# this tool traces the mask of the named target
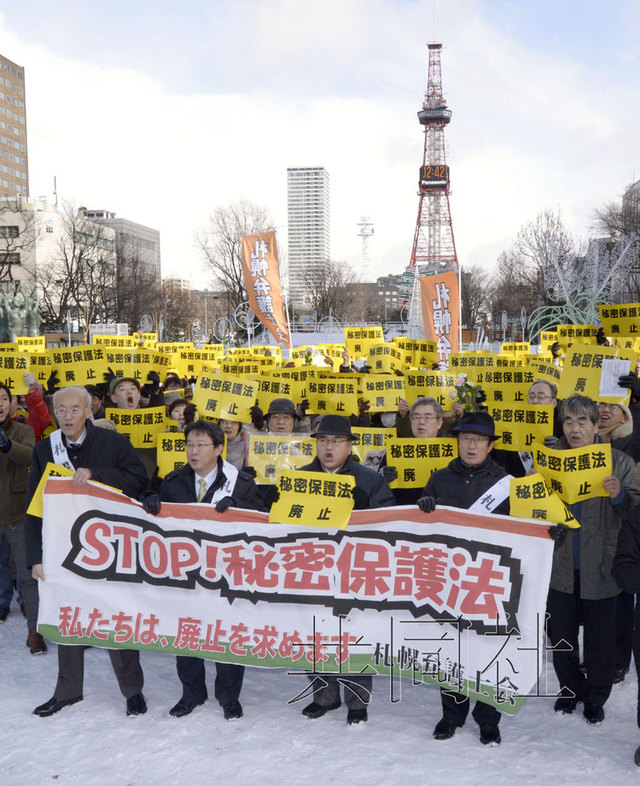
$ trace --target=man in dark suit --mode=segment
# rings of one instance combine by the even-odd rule
[[[355,437],[352,433],[349,418],[337,415],[325,415],[320,421],[315,432],[310,435],[316,439],[316,458],[309,464],[300,468],[305,471],[324,472],[354,476],[355,486],[353,491],[355,509],[368,509],[396,505],[394,494],[380,474],[357,463],[352,456],[352,444]],[[349,725],[367,722],[368,716],[367,710],[372,688],[372,677],[355,675],[340,677],[323,674],[322,678],[326,684],[314,691],[314,701],[303,709],[302,714],[309,719],[315,719],[340,706],[340,682],[344,684],[345,702],[347,706],[347,721]],[[310,675],[309,679],[314,683],[318,675]]]
[[[138,498],[147,483],[146,471],[127,438],[111,431],[95,428],[90,420],[91,410],[91,396],[84,388],[74,386],[60,389],[54,394],[53,407],[59,428],[46,439],[37,444],[33,453],[27,497],[28,507],[48,462],[52,462],[74,470],[73,484],[83,488],[90,479],[121,489],[127,496]],[[84,647],[58,645],[58,681],[52,698],[34,710],[34,714],[46,718],[67,706],[82,700],[84,656]],[[142,715],[147,709],[145,698],[142,694],[143,680],[138,651],[117,649],[108,651],[121,691],[127,702],[127,715]],[[25,520],[27,564],[31,566],[33,578],[44,582],[42,539],[42,518],[27,514]]]
[[[146,511],[156,516],[160,511],[162,502],[193,503],[197,502],[215,504],[217,512],[223,512],[230,506],[256,510],[264,510],[258,490],[252,478],[223,459],[221,455],[224,445],[224,434],[219,425],[203,421],[189,423],[184,432],[186,442],[187,464],[167,475],[162,482],[158,494],[151,491],[144,493],[142,501]],[[182,717],[191,713],[195,707],[203,704],[208,697],[205,679],[205,661],[199,657],[176,656],[177,671],[183,687],[183,696],[168,713],[175,717]],[[239,699],[244,673],[244,666],[219,662],[216,666],[215,696],[223,709],[225,719],[230,720],[242,717],[243,711]]]

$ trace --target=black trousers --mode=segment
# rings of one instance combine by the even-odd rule
[[[459,726],[463,725],[468,715],[470,704],[469,697],[463,694],[458,694],[446,689],[441,689],[441,699],[444,719],[455,721]],[[478,699],[472,712],[472,716],[478,725],[498,725],[502,714],[493,706],[479,700]]]
[[[83,695],[84,663],[84,652],[87,648],[83,646],[58,645],[58,678],[54,694],[57,699],[71,699]],[[107,651],[122,695],[127,699],[142,692],[144,680],[139,658],[139,651],[135,650],[108,649]]]
[[[198,657],[176,656],[176,662],[177,672],[183,688],[182,699],[198,704],[204,702],[208,697],[205,675],[205,660]],[[244,665],[216,662],[216,675],[214,687],[215,699],[224,707],[238,701],[242,687],[244,672]]]
[[[322,706],[330,706],[340,701],[340,686],[342,683],[344,690],[344,701],[348,709],[364,709],[370,704],[372,689],[372,676],[358,675],[332,675],[320,674],[309,675],[309,679],[314,686],[313,701]],[[324,687],[323,682],[328,683]]]
[[[616,629],[615,642],[616,648],[615,665],[616,669],[628,669],[630,665],[634,633],[634,616],[636,595],[622,591],[616,598],[616,617],[615,621]]]
[[[555,648],[563,639],[562,650],[553,649],[553,664],[563,695],[574,695],[578,700],[603,706],[609,697],[612,688],[615,665],[615,631],[616,597],[597,600],[580,599],[579,571],[575,571],[574,593],[565,593],[550,589],[547,607],[550,617],[547,628],[551,646]],[[580,622],[583,626],[584,654],[583,659],[586,675],[580,669],[580,656],[578,638]]]

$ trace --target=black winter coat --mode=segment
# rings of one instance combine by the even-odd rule
[[[162,501],[182,503],[193,503],[197,502],[194,473],[192,468],[187,464],[171,472],[163,479],[158,492]],[[245,472],[239,471],[232,494],[235,503],[234,507],[263,511],[265,510],[256,485],[252,478]],[[214,493],[225,483],[226,479],[223,470],[223,462],[220,456],[218,462],[218,473],[214,482],[200,502],[206,503],[210,502]]]
[[[423,491],[423,496],[430,496],[435,498],[437,504],[466,509],[470,508],[480,497],[484,493],[507,474],[504,469],[500,466],[489,456],[480,465],[472,467],[463,465],[459,458],[453,459],[448,466],[433,473],[429,479]],[[509,514],[509,502],[508,498],[495,508],[494,513],[501,514]]]
[[[146,470],[127,438],[113,431],[96,427],[88,420],[85,425],[87,432],[86,438],[76,452],[69,451],[67,439],[63,436],[63,440],[67,447],[69,459],[75,468],[87,468],[91,470],[91,479],[120,489],[125,495],[137,499],[148,482]],[[27,496],[28,507],[48,462],[53,462],[53,457],[50,437],[35,445],[32,459]],[[25,518],[25,532],[28,566],[42,562],[42,518],[27,514]]]
[[[369,503],[366,507],[370,509],[397,505],[394,494],[380,474],[357,463],[350,455],[346,462],[335,474],[348,474],[354,476],[356,486],[364,490],[368,496]],[[317,456],[311,463],[299,468],[304,471],[323,472],[323,468]]]

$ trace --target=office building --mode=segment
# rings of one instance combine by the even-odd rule
[[[0,196],[16,197],[17,195],[28,196],[29,188],[26,111],[25,102],[25,88],[24,69],[0,54]]]
[[[287,169],[289,299],[295,310],[303,310],[307,304],[306,295],[315,278],[322,273],[323,266],[330,260],[330,221],[329,174],[323,167],[292,167]]]

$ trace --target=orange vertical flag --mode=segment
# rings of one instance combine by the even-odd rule
[[[279,343],[290,347],[290,337],[283,290],[280,275],[276,237],[275,232],[271,231],[253,235],[243,236],[241,241],[243,278],[247,290],[250,305],[254,313]]]
[[[419,280],[420,288],[422,312],[426,339],[436,342],[438,361],[448,361],[450,354],[458,352],[459,338],[460,303],[459,298],[459,284],[457,272],[449,272],[421,276]]]

